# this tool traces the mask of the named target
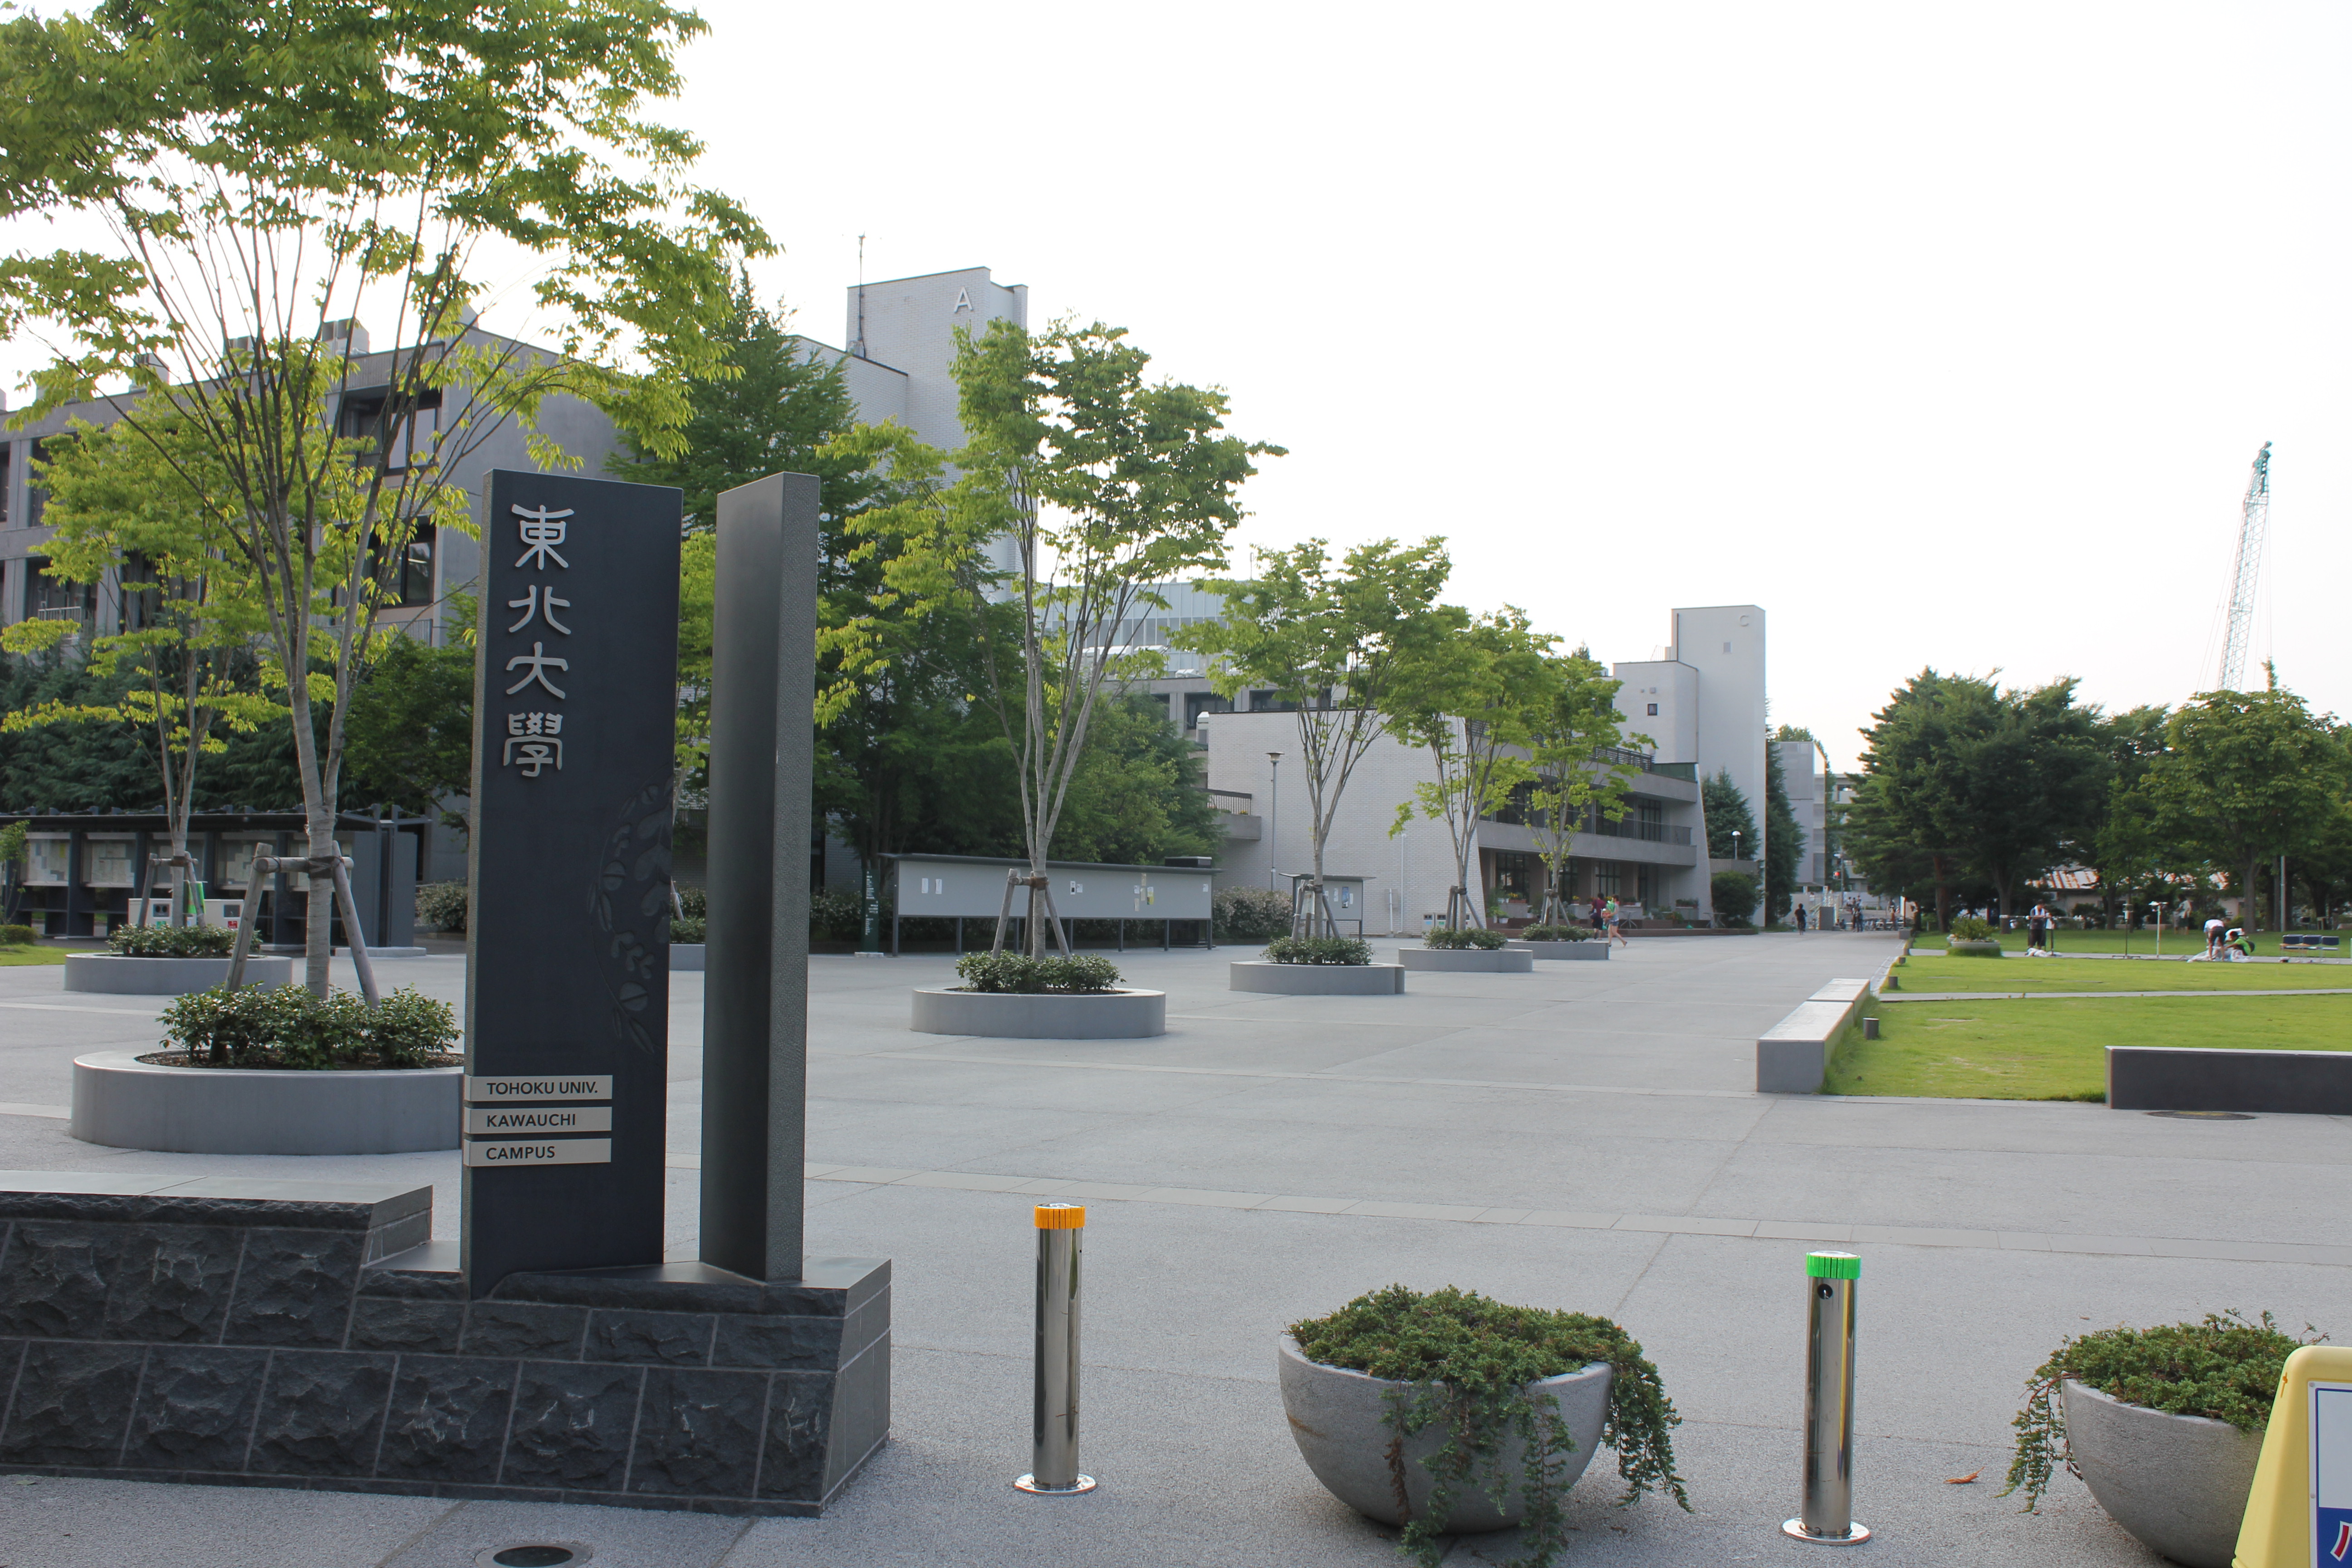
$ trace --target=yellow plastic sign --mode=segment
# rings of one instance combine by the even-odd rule
[[[2234,1552],[2234,1568],[2352,1568],[2352,1347],[2316,1345],[2300,1348],[2286,1359]]]

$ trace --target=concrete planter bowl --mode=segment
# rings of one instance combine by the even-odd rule
[[[706,967],[705,958],[706,945],[701,943],[672,943],[669,947],[669,968],[672,973],[704,972]]]
[[[1607,961],[1612,944],[1604,940],[1594,939],[1579,942],[1512,942],[1506,951],[1524,951],[1541,960]]]
[[[1229,989],[1233,991],[1298,995],[1389,995],[1404,994],[1404,968],[1397,964],[1363,964],[1358,965],[1286,963],[1257,960],[1233,962],[1229,966]]]
[[[132,1051],[86,1054],[75,1060],[69,1134],[85,1142],[119,1148],[208,1154],[352,1155],[454,1150],[460,1146],[462,1068],[317,1070],[173,1067],[142,1063]]]
[[[2061,1384],[2067,1443],[2075,1465],[2095,1500],[2119,1525],[2150,1549],[2188,1568],[2230,1568],[2261,1448],[2261,1434],[2247,1434],[2221,1420],[2169,1414],[2122,1402],[2077,1381]]]
[[[1003,1038],[1052,1039],[1111,1039],[1152,1037],[1165,1033],[1165,992],[1137,989],[1087,993],[981,993],[958,988],[917,989],[913,994],[912,1031]]]
[[[112,953],[73,953],[66,958],[62,988],[67,991],[119,994],[180,995],[210,989],[226,982],[232,960],[226,957],[131,957]],[[293,960],[257,954],[248,957],[244,983],[270,988],[289,984],[293,980]]]
[[[1507,947],[1496,950],[1423,948],[1408,947],[1399,950],[1399,963],[1408,971],[1499,973],[1532,973],[1535,955],[1526,945],[1515,949]]]
[[[1286,1334],[1279,1342],[1277,1373],[1291,1434],[1310,1470],[1335,1497],[1366,1516],[1391,1525],[1402,1525],[1387,1453],[1393,1437],[1386,1420],[1390,1391],[1410,1391],[1412,1385],[1308,1361]],[[1576,1447],[1563,1468],[1563,1486],[1571,1486],[1581,1474],[1600,1444],[1613,1371],[1606,1362],[1529,1384],[1529,1396],[1553,1402]],[[1501,1509],[1475,1488],[1462,1488],[1444,1527],[1450,1532],[1479,1532],[1507,1528],[1521,1521],[1527,1506],[1520,1484],[1526,1446],[1513,1441],[1501,1453],[1502,1468],[1515,1479]],[[1415,1518],[1428,1507],[1433,1480],[1423,1461],[1445,1441],[1446,1430],[1434,1423],[1405,1442],[1402,1452],[1407,1495]]]
[[[1998,958],[2003,956],[2002,947],[1997,940],[1979,941],[1955,941],[1948,942],[1946,951],[1948,956],[1960,957],[1982,957]]]

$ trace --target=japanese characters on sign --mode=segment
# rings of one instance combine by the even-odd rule
[[[522,777],[535,779],[563,765],[563,714],[559,710],[508,711],[500,765],[517,769]],[[516,570],[544,574],[552,569],[569,570],[570,563],[557,548],[565,544],[573,510],[513,504],[509,507],[521,552],[513,563]],[[509,657],[504,667],[509,675],[520,674],[504,691],[507,697],[545,695],[562,702],[567,694],[548,673],[569,671],[571,662],[560,653],[550,655],[545,636],[534,637],[530,653]],[[557,583],[527,582],[522,598],[506,600],[508,609],[521,613],[505,630],[513,635],[536,626],[568,639],[573,628],[558,618],[557,611],[571,613],[572,601],[557,594]]]

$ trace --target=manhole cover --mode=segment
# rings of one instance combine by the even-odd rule
[[[476,1558],[478,1568],[562,1568],[566,1565],[585,1563],[593,1554],[589,1547],[580,1543],[542,1542],[539,1543],[520,1543],[484,1552]]]
[[[2151,1116],[2176,1119],[2202,1120],[2257,1120],[2252,1114],[2223,1111],[2174,1110],[2159,1110],[2145,1113]]]

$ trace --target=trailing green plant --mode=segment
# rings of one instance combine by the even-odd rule
[[[27,945],[36,942],[36,933],[33,927],[27,924],[0,925],[0,945]]]
[[[1121,975],[1110,960],[1091,954],[1035,956],[1004,951],[970,953],[959,959],[956,971],[971,990],[987,993],[1021,994],[1070,994],[1104,992],[1115,987]]]
[[[1689,1509],[1684,1480],[1675,1473],[1670,1432],[1681,1421],[1641,1346],[1611,1321],[1585,1314],[1508,1306],[1453,1287],[1424,1294],[1398,1284],[1358,1298],[1329,1316],[1293,1323],[1288,1331],[1308,1360],[1413,1386],[1389,1398],[1387,1422],[1394,1436],[1388,1456],[1397,1495],[1404,1499],[1403,1440],[1442,1422],[1446,1440],[1422,1461],[1433,1479],[1429,1505],[1423,1516],[1407,1520],[1399,1548],[1429,1568],[1437,1568],[1441,1534],[1456,1500],[1472,1486],[1503,1507],[1514,1481],[1502,1465],[1503,1451],[1514,1438],[1525,1442],[1523,1540],[1532,1551],[1509,1568],[1548,1568],[1564,1545],[1562,1469],[1575,1445],[1553,1405],[1531,1403],[1525,1391],[1533,1383],[1605,1361],[1614,1371],[1601,1441],[1617,1452],[1628,1505],[1654,1489]]]
[[[109,939],[109,949],[117,955],[154,958],[226,957],[234,946],[235,933],[224,926],[148,926],[144,927],[128,926],[113,931]]]
[[[352,993],[337,991],[320,999],[298,984],[277,987],[217,987],[176,997],[161,1014],[164,1042],[201,1065],[311,1070],[337,1068],[409,1068],[435,1065],[431,1058],[453,1051],[462,1033],[451,1007],[406,986],[385,995],[373,1011]]]
[[[670,942],[674,944],[700,944],[706,942],[706,920],[702,915],[693,914],[680,917],[674,916],[670,927]]]
[[[1281,936],[1271,941],[1265,952],[1265,958],[1277,963],[1328,965],[1367,965],[1372,961],[1370,944],[1360,938]]]
[[[468,887],[464,880],[451,880],[420,884],[415,896],[415,914],[418,924],[425,928],[457,934],[467,931],[468,907]]]
[[[1243,940],[1271,938],[1287,932],[1291,923],[1291,900],[1288,894],[1271,889],[1243,886],[1220,887],[1213,895],[1212,904],[1214,924],[1217,933]]]
[[[1518,934],[1521,939],[1532,942],[1580,942],[1592,939],[1596,934],[1590,927],[1578,925],[1543,924],[1526,927]]]
[[[1499,931],[1471,927],[1454,928],[1435,927],[1427,931],[1424,944],[1430,948],[1457,950],[1499,950],[1506,945],[1507,938]]]
[[[2138,1330],[2122,1326],[2068,1338],[2027,1382],[2025,1405],[2012,1421],[2018,1438],[2001,1496],[2024,1489],[2028,1511],[2035,1511],[2058,1464],[2079,1476],[2064,1427],[2059,1385],[2071,1379],[2126,1404],[2168,1413],[2221,1420],[2251,1435],[2266,1426],[2286,1357],[2304,1345],[2326,1340],[2306,1324],[2307,1340],[2282,1331],[2268,1311],[2255,1323],[2232,1310],[2202,1320]]]

